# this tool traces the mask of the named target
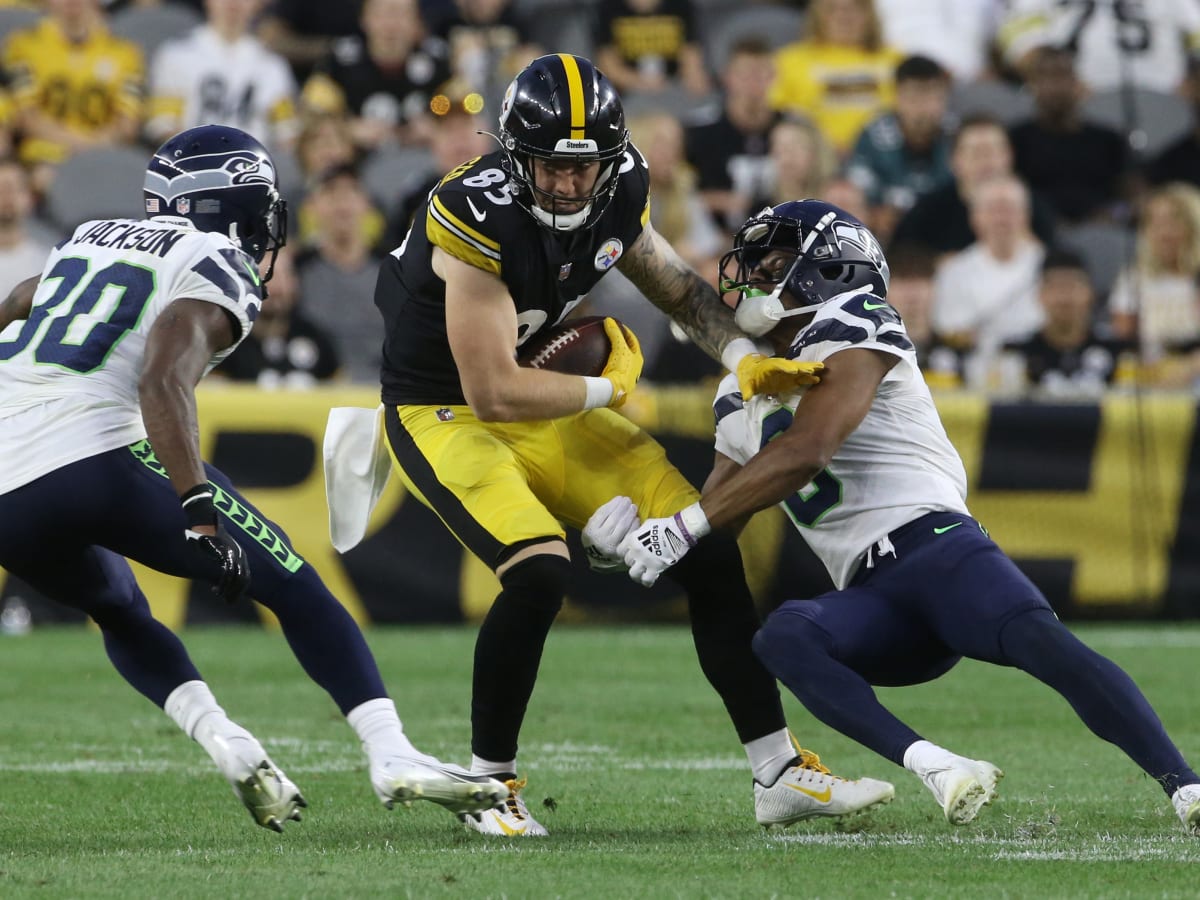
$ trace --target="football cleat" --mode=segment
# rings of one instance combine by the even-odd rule
[[[431,756],[420,759],[396,755],[371,766],[371,783],[377,795],[389,810],[398,802],[407,807],[415,800],[426,800],[444,807],[457,816],[474,815],[502,804],[510,791],[504,783],[488,776],[472,774],[459,767],[441,763]]]
[[[948,753],[940,764],[930,768],[919,776],[942,806],[947,821],[953,825],[965,825],[974,820],[983,807],[990,804],[997,795],[997,785],[1005,773],[989,762],[969,759]]]
[[[285,820],[301,821],[300,810],[307,806],[297,787],[267,756],[258,741],[248,735],[228,737],[220,740],[220,747],[215,760],[222,773],[230,783],[236,796],[240,799],[258,825],[282,833]]]
[[[520,836],[529,837],[548,836],[548,830],[533,818],[520,794],[528,780],[513,777],[505,780],[506,793],[502,803],[494,809],[489,809],[473,817],[461,817],[469,828],[483,834],[513,837]]]
[[[754,787],[756,820],[765,827],[783,827],[802,820],[824,817],[839,819],[890,802],[894,796],[894,787],[889,783],[866,778],[851,781],[832,774],[829,769],[821,764],[818,755],[803,750],[769,787],[755,780]]]
[[[1189,784],[1178,789],[1172,797],[1172,803],[1186,831],[1195,836],[1200,837],[1200,784]]]

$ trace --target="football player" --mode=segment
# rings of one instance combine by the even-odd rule
[[[260,278],[259,264],[285,242],[287,208],[277,192],[274,166],[260,142],[235,128],[205,125],[172,137],[152,156],[145,179],[145,220],[90,221],[81,225],[49,255],[42,275],[23,281],[0,306],[0,439],[5,464],[0,475],[0,564],[50,597],[88,613],[100,628],[111,661],[126,681],[162,709],[206,750],[259,825],[280,830],[306,803],[250,732],[228,718],[175,636],[154,618],[125,557],[172,575],[207,580],[231,603],[247,593],[277,615],[290,646],[307,673],[329,693],[363,742],[374,790],[386,805],[424,797],[462,816],[487,809],[508,795],[504,784],[447,766],[417,751],[408,740],[359,628],[310,566],[296,554],[283,530],[248,502],[222,473],[200,460],[194,386],[248,334],[259,311],[270,269]]]
[[[888,267],[877,241],[863,224],[839,208],[815,199],[768,207],[743,225],[722,264],[723,286],[736,295],[736,321],[747,333],[764,336],[781,357],[823,364],[821,383],[802,391],[746,398],[732,377],[721,383],[716,401],[716,462],[700,501],[631,529],[619,546],[632,577],[645,585],[689,557],[689,550],[710,534],[735,528],[753,513],[778,502],[829,571],[837,590],[813,599],[788,601],[771,614],[753,641],[756,654],[817,718],[920,777],[954,825],[969,823],[995,796],[1002,771],[990,762],[962,757],[926,740],[880,705],[870,685],[911,685],[938,678],[965,657],[1021,669],[1058,691],[1094,733],[1120,747],[1164,789],[1188,832],[1200,835],[1200,780],[1172,743],[1145,697],[1121,669],[1083,644],[1058,620],[1047,601],[967,511],[965,469],[943,428],[900,318],[887,301]]]
[[[605,325],[613,348],[602,376],[588,377],[518,367],[515,349],[565,317],[613,267],[683,326],[696,343],[738,373],[745,394],[813,381],[815,366],[761,356],[712,288],[649,225],[647,163],[628,139],[621,100],[607,78],[583,57],[555,53],[535,59],[507,88],[499,117],[500,150],[458,165],[434,188],[404,240],[381,268],[376,297],[386,325],[382,381],[386,437],[408,490],[434,510],[459,541],[498,575],[502,589],[480,627],[475,653],[472,707],[472,771],[505,780],[511,789],[505,805],[470,823],[482,833],[506,836],[546,835],[521,798],[516,762],[519,734],[549,629],[562,603],[570,568],[563,524],[581,528],[600,503],[618,492],[631,494],[642,515],[662,515],[699,497],[653,439],[615,412],[638,378],[643,361],[635,338],[610,318]],[[778,804],[756,809],[763,824],[781,824],[808,816],[844,814],[891,799],[890,784],[840,780],[790,741],[775,681],[754,657],[750,642],[759,624],[734,538],[718,534],[672,574],[685,590],[700,665],[724,702],[759,783],[775,786],[783,773],[803,772],[814,786],[809,794],[778,786]]]

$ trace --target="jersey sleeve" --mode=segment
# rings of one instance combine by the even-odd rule
[[[486,168],[476,171],[479,160],[472,160],[449,173],[430,196],[425,226],[429,242],[460,261],[498,276],[502,267],[500,231],[504,214],[514,203],[508,190],[507,175],[499,168]],[[503,203],[489,199],[489,195],[504,197]]]
[[[747,425],[747,414],[736,376],[728,375],[720,382],[713,405],[715,424],[715,451],[743,465],[748,461],[741,449]]]
[[[915,360],[915,347],[907,335],[899,315],[886,301],[873,294],[863,292],[831,303],[819,310],[813,322],[799,334],[789,351],[788,357],[805,361],[822,362],[841,350],[856,348],[878,350],[906,359]]]
[[[190,258],[181,260],[182,271],[175,284],[170,300],[185,299],[198,300],[216,304],[230,313],[240,325],[240,332],[234,344],[214,357],[214,363],[228,355],[249,333],[261,307],[263,293],[261,280],[252,259],[219,234],[209,234],[192,249]]]

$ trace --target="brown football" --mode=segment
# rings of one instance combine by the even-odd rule
[[[523,366],[574,375],[595,376],[601,375],[608,361],[611,345],[603,325],[605,316],[587,316],[569,320],[538,333],[518,350],[518,363]]]

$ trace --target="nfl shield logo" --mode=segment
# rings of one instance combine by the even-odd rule
[[[439,408],[435,413],[439,421],[446,422],[455,421],[455,416],[453,411],[448,408]]]
[[[561,265],[559,270],[558,279],[560,281],[565,281],[570,275],[572,268],[572,262],[568,262]]]
[[[191,207],[190,198],[184,197],[176,200],[176,209],[179,214],[186,215],[190,212]]]

